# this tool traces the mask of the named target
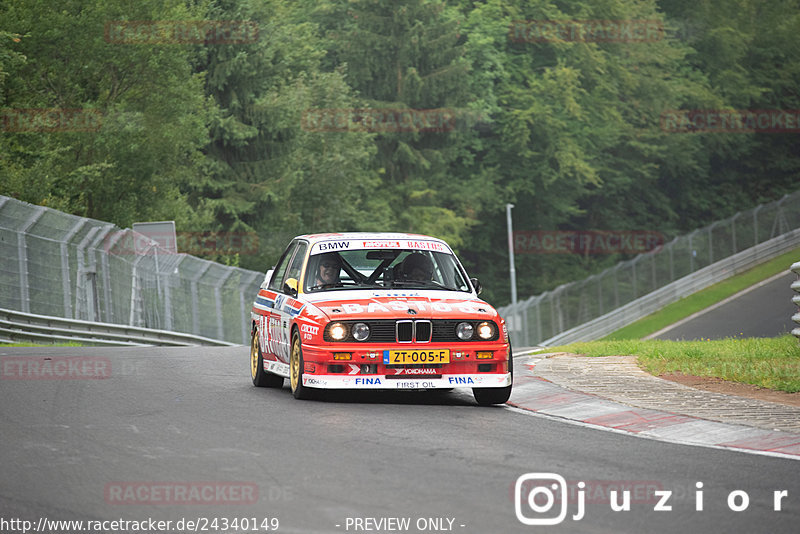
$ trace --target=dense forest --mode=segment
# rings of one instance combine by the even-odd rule
[[[258,234],[258,253],[210,254],[207,258],[261,271],[271,265],[291,237],[303,233],[339,231],[410,231],[442,237],[454,246],[470,272],[482,279],[488,301],[501,306],[509,301],[505,205],[513,202],[513,228],[523,231],[612,230],[658,232],[669,238],[800,188],[799,114],[800,102],[800,0],[405,0],[60,0],[2,0],[0,14],[0,194],[128,227],[136,221],[175,220],[179,232],[213,231]],[[620,254],[529,254],[516,256],[520,298],[587,276],[627,257]],[[682,110],[718,110],[724,114],[764,109],[788,115],[781,128],[683,128],[664,127],[664,116]],[[63,110],[57,125],[32,119],[32,110]]]

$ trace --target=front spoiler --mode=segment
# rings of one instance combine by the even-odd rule
[[[303,374],[303,386],[312,388],[333,389],[388,389],[392,390],[403,389],[447,389],[460,387],[479,388],[497,388],[511,385],[512,379],[511,374],[482,373],[478,374],[449,374],[434,378],[412,376],[401,378],[389,378],[385,375],[311,375]]]

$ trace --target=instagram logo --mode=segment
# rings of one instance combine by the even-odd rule
[[[560,524],[566,518],[567,510],[567,484],[565,479],[560,475],[553,473],[525,473],[516,480],[514,492],[515,513],[520,522],[527,525],[553,525]],[[583,516],[583,503],[580,499],[578,513],[573,519],[580,520]],[[559,509],[557,514],[552,513],[558,502]]]

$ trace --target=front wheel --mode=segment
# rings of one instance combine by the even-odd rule
[[[510,397],[513,384],[513,361],[511,347],[509,343],[508,366],[509,371],[511,374],[512,384],[504,387],[496,388],[473,388],[473,394],[478,404],[482,406],[486,406],[506,403]]]
[[[258,387],[262,387],[279,388],[283,387],[284,380],[283,377],[270,373],[264,370],[264,363],[259,341],[258,330],[254,328],[251,336],[251,352],[250,356],[251,362],[251,378],[254,385]]]
[[[295,331],[292,337],[292,343],[290,357],[290,383],[293,396],[297,399],[310,399],[312,396],[312,391],[303,385],[304,362],[302,352],[302,347],[298,333]]]

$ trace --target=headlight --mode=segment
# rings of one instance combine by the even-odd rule
[[[486,340],[491,339],[494,335],[495,331],[493,323],[488,322],[483,322],[478,325],[477,330],[478,336],[482,339]]]
[[[346,326],[340,323],[332,323],[329,328],[329,334],[331,338],[336,341],[340,341],[346,338],[348,333]]]
[[[473,334],[473,328],[472,324],[466,322],[462,322],[457,325],[456,330],[457,335],[460,339],[465,341],[471,339]]]
[[[352,328],[352,334],[356,341],[365,341],[369,337],[370,329],[368,325],[364,323],[355,323]]]

